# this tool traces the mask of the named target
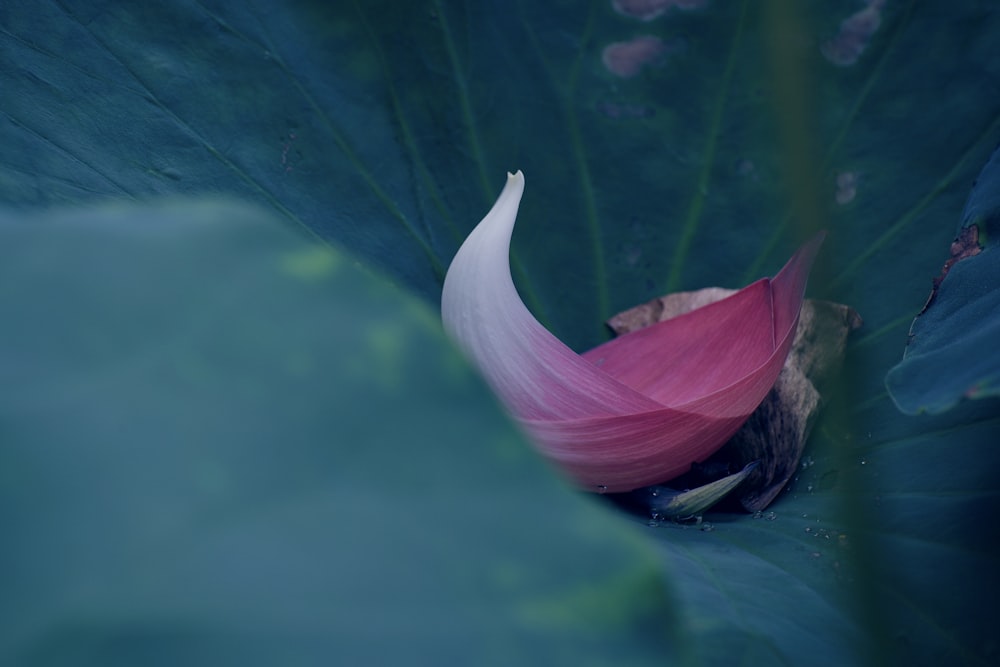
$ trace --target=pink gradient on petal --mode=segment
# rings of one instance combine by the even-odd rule
[[[486,379],[514,416],[527,419],[564,419],[634,413],[660,407],[655,401],[627,387],[582,359],[543,327],[527,310],[517,293],[509,270],[509,245],[523,186],[523,176],[519,173],[508,176],[508,182],[493,208],[467,238],[449,267],[442,294],[442,319],[447,331],[477,364]]]
[[[714,393],[725,389],[766,366],[765,382],[772,385],[782,366],[796,326],[808,272],[824,236],[819,234],[801,248],[774,279],[762,279],[726,298],[685,314],[629,333],[586,352],[582,356],[616,379],[666,406],[681,406],[694,401],[703,401]]]
[[[720,301],[612,340],[581,356],[574,353],[537,322],[519,298],[509,271],[509,245],[523,186],[521,172],[511,175],[496,204],[463,244],[449,268],[442,296],[442,317],[447,331],[475,362],[512,414],[535,440],[541,452],[563,467],[583,488],[616,492],[665,481],[687,471],[693,462],[704,460],[723,445],[761,402],[777,379],[793,340],[808,273],[824,235],[818,235],[804,245],[773,279],[762,279]]]
[[[582,355],[614,378],[665,405],[679,405],[723,388],[755,369],[773,354],[775,350],[770,288],[766,281],[759,281],[723,300],[695,310],[687,314],[640,329],[610,341]]]
[[[665,405],[665,409],[619,418],[604,418],[545,423],[525,422],[527,430],[534,434],[544,452],[563,467],[585,488],[599,487],[613,493],[664,481],[688,471],[692,463],[706,460],[730,438],[770,391],[785,361],[792,343],[809,270],[825,235],[821,233],[801,247],[774,279],[762,279],[729,297],[677,317],[632,332],[585,353],[584,357],[617,379]]]
[[[580,486],[586,489],[612,493],[623,492],[668,480],[688,471],[692,463],[706,459],[736,432],[745,420],[745,415],[717,418],[695,413],[664,408],[653,412],[622,416],[562,421],[522,421],[523,426],[536,441],[544,454],[569,473]]]
[[[821,246],[826,236],[826,232],[819,232],[798,249],[781,270],[771,281],[775,305],[775,331],[783,331],[786,338],[793,338],[806,285],[810,271]]]

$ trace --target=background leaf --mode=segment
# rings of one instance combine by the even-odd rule
[[[949,409],[962,400],[996,396],[1000,391],[1000,358],[992,344],[1000,335],[1000,268],[997,250],[1000,228],[1000,154],[995,152],[978,177],[966,206],[949,259],[936,282],[931,297],[911,326],[904,359],[890,370],[886,378],[887,387],[895,403],[904,413],[939,412]]]
[[[922,305],[953,234],[950,225],[1000,134],[995,43],[1000,17],[992,2],[899,1],[870,3],[712,2],[690,12],[674,8],[649,23],[617,13],[609,2],[370,2],[358,3],[183,1],[145,4],[8,1],[0,10],[1,141],[0,198],[17,206],[216,192],[247,199],[349,251],[433,305],[447,261],[501,188],[504,170],[524,169],[528,184],[513,245],[515,276],[528,304],[554,332],[580,351],[605,339],[604,318],[670,290],[743,284],[777,269],[809,227],[831,230],[811,293],[853,305],[867,322],[848,352],[848,368],[809,446],[803,471],[767,517],[715,517],[711,529],[649,528],[661,556],[665,582],[675,594],[679,657],[700,664],[751,662],[807,663],[990,664],[1000,651],[986,624],[999,582],[988,564],[995,555],[998,457],[989,445],[999,426],[995,399],[931,419],[899,416],[882,384],[886,371],[899,360],[910,321]],[[611,73],[601,61],[604,47],[646,34],[663,40],[661,58],[627,79]],[[518,481],[523,510],[508,506],[509,521],[534,531],[552,481]],[[441,484],[441,498],[466,506],[471,487]],[[849,65],[829,49],[847,43],[862,47]],[[459,559],[475,545],[456,537],[449,553]],[[377,476],[377,466],[358,464],[356,480]],[[866,33],[848,19],[866,10]],[[662,628],[635,641],[658,644]],[[488,464],[468,480],[491,480]],[[359,424],[358,438],[376,438]]]

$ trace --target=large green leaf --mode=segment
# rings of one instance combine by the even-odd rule
[[[671,613],[650,551],[606,509],[570,493],[529,451],[449,345],[426,308],[349,265],[348,258],[300,238],[271,217],[243,206],[207,202],[152,209],[129,207],[27,218],[0,217],[0,307],[6,319],[0,339],[5,374],[0,410],[5,437],[0,453],[0,523],[3,527],[0,662],[7,665],[352,664],[516,664],[536,660],[599,664],[618,658],[653,663],[669,646]]]
[[[904,418],[889,400],[881,379],[900,356],[910,321],[923,304],[948,242],[973,178],[1000,135],[1000,105],[989,84],[1000,77],[995,41],[1000,19],[992,3],[874,2],[855,42],[867,45],[853,64],[834,64],[823,50],[864,3],[722,2],[644,22],[618,14],[609,2],[170,2],[147,4],[12,1],[0,6],[0,137],[6,149],[0,168],[0,198],[18,206],[221,192],[256,202],[345,249],[433,304],[450,255],[492,202],[507,169],[523,168],[528,184],[514,243],[515,274],[529,306],[559,335],[580,350],[604,339],[604,317],[671,289],[739,285],[778,268],[806,227],[824,225],[831,231],[812,292],[853,305],[867,321],[850,351],[847,371],[807,451],[809,464],[767,517],[710,517],[714,529],[648,528],[662,555],[664,582],[676,595],[675,619],[682,657],[697,663],[843,664],[869,657],[877,664],[990,663],[1000,650],[986,627],[999,582],[987,563],[995,555],[998,460],[990,441],[998,429],[995,400],[934,418]],[[523,527],[525,551],[547,530],[536,515],[558,496],[549,477],[519,479],[503,520]],[[633,78],[618,78],[601,63],[605,46],[641,35],[660,36],[667,49]],[[441,502],[471,507],[472,488],[490,478],[488,453],[477,454],[481,472],[449,477],[434,488]],[[383,446],[382,452],[442,447],[450,418],[436,417],[440,430]],[[442,549],[478,573],[476,541],[458,532]],[[352,479],[370,482],[382,472],[376,459],[359,459]],[[357,442],[377,440],[377,421],[363,427],[358,417]],[[369,630],[395,636],[400,630],[388,616]],[[56,546],[34,545],[29,556],[57,558]],[[115,490],[115,498],[129,504],[142,486]],[[42,521],[41,509],[17,511],[18,521]],[[665,635],[649,627],[636,641],[656,643]],[[342,392],[347,379],[333,374],[325,386]],[[575,599],[602,606],[602,591]],[[150,604],[148,588],[129,600]]]

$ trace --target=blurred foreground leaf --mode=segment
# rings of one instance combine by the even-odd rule
[[[152,208],[122,207],[26,217],[0,213],[0,351],[5,380],[0,391],[0,531],[0,663],[8,665],[355,664],[607,664],[611,661],[657,664],[668,648],[672,613],[651,552],[605,510],[569,492],[527,448],[444,338],[427,308],[351,266],[351,259],[295,235],[269,216],[247,206],[202,202]]]

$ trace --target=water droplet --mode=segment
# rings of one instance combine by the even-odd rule
[[[765,520],[769,521],[773,521],[776,520],[777,516],[775,512],[773,511],[769,511],[765,516]]]
[[[807,527],[804,528],[804,532],[811,534],[812,532],[812,528],[807,526]]]
[[[605,485],[598,485],[597,488],[597,492],[600,494],[605,494],[607,491],[607,486]]]
[[[705,532],[710,532],[714,530],[714,525],[706,522],[701,525],[701,530]]]
[[[654,528],[659,526],[660,522],[655,518],[650,518],[647,524],[647,525]]]
[[[865,459],[861,459],[860,462],[861,465],[863,466],[867,464],[867,462]]]
[[[811,493],[812,492],[814,487],[813,486],[812,484],[808,485],[807,486],[807,492]]]
[[[764,514],[763,511],[759,510],[753,514],[753,519],[759,519],[763,518]]]

